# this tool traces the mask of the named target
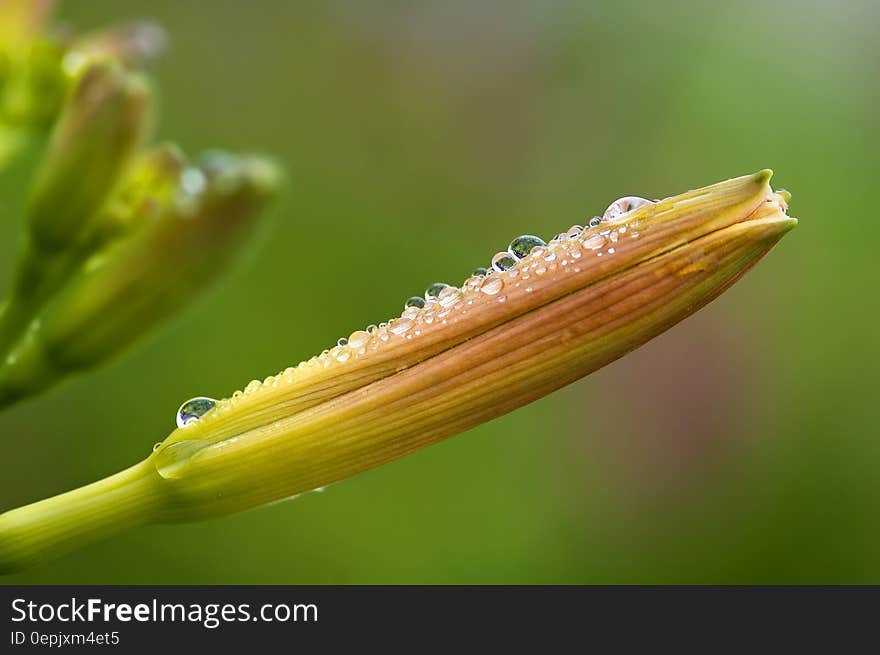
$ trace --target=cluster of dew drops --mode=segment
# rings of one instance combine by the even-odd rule
[[[549,244],[537,236],[529,235],[519,236],[511,242],[507,250],[494,255],[488,268],[478,267],[460,288],[438,282],[429,286],[423,296],[413,296],[406,300],[401,316],[386,323],[368,326],[338,340],[336,346],[294,367],[290,367],[277,376],[270,376],[262,382],[254,380],[242,391],[235,391],[233,399],[265,386],[273,386],[281,378],[292,375],[298,367],[327,366],[334,362],[342,363],[375,348],[395,335],[410,339],[421,334],[420,326],[439,322],[445,324],[449,315],[456,309],[465,314],[472,301],[462,298],[471,289],[504,302],[505,272],[510,276],[528,279],[530,272],[524,272],[521,276],[515,267],[520,260],[530,256],[534,261],[528,270],[538,277],[555,268],[559,244],[573,262],[583,255],[582,248],[595,252],[597,256],[615,253],[614,244],[628,229],[623,225],[614,230],[600,228],[601,224],[653,202],[640,197],[628,196],[614,201],[601,216],[593,216],[585,226],[573,225],[568,231],[558,234]],[[216,406],[227,402],[204,397],[196,397],[185,402],[178,411],[176,421],[179,428],[190,425]],[[639,233],[630,231],[630,237],[636,237]],[[525,291],[530,292],[532,287],[526,286]]]

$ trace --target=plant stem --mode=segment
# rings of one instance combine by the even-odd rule
[[[152,522],[158,513],[157,483],[160,479],[154,467],[146,460],[136,465],[104,479],[78,489],[0,514],[0,574],[9,573],[57,556],[86,544],[125,530]]]

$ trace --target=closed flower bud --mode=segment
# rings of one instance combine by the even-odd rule
[[[770,171],[764,171],[654,202],[634,197],[621,198],[585,226],[574,226],[547,243],[531,234],[519,237],[492,259],[493,270],[479,268],[460,288],[436,282],[420,297],[409,298],[399,318],[351,334],[323,353],[220,400],[198,397],[182,405],[175,420],[178,426],[144,461],[103,481],[0,515],[0,570],[23,566],[135,525],[194,520],[236,512],[308,492],[389,462],[522,406],[600,368],[656,336],[715,298],[744,274],[797,222],[786,214],[789,196],[769,188]]]
[[[133,153],[145,137],[148,125],[149,89],[144,79],[108,62],[98,62],[87,67],[76,81],[65,104],[43,160],[37,172],[27,211],[27,221],[34,248],[37,252],[55,253],[74,248],[95,229],[100,208],[126,170]]]
[[[48,303],[0,368],[0,404],[48,388],[73,372],[96,366],[120,352],[158,324],[190,305],[199,292],[230,264],[232,257],[242,248],[279,181],[274,166],[261,158],[226,156],[219,165],[177,169],[179,161],[173,150],[161,149],[144,158],[135,169],[135,177],[123,185],[124,195],[133,194],[133,206],[120,205],[115,217],[132,231],[89,258],[68,282]],[[176,181],[171,194],[170,181]]]

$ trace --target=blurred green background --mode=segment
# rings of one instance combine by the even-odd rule
[[[290,188],[247,259],[186,314],[119,362],[0,414],[0,509],[7,509],[93,481],[141,459],[172,429],[177,405],[195,394],[219,397],[314,354],[349,332],[399,313],[403,300],[437,279],[457,283],[520,232],[550,237],[624,195],[659,197],[771,166],[775,185],[790,189],[799,226],[738,285],[700,313],[631,355],[550,397],[425,451],[303,498],[220,520],[139,529],[2,581],[6,583],[837,583],[880,582],[880,441],[876,422],[878,377],[877,247],[880,228],[872,203],[877,188],[880,6],[870,2],[641,2],[204,2],[97,0],[61,3],[59,17],[84,30],[135,18],[154,18],[170,32],[170,49],[153,71],[162,97],[158,137],[177,141],[190,153],[214,146],[271,153],[287,167]],[[7,284],[18,242],[24,175],[19,171],[0,181],[0,283]]]

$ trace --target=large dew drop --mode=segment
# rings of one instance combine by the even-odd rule
[[[216,406],[216,400],[206,397],[195,397],[182,404],[177,413],[176,418],[176,423],[178,428],[182,428],[198,420]]]
[[[491,296],[495,295],[501,291],[504,285],[503,280],[497,276],[492,276],[484,279],[479,288],[482,293]]]
[[[501,272],[509,269],[515,266],[517,260],[512,255],[507,252],[500,252],[492,257],[492,267],[497,271]]]
[[[508,248],[508,252],[517,259],[523,259],[531,252],[532,248],[546,246],[546,242],[537,236],[531,235],[522,235],[512,241]]]
[[[370,336],[367,331],[359,330],[351,334],[348,339],[348,344],[350,348],[354,348],[356,349],[361,348],[366,345],[369,340]]]
[[[442,290],[450,286],[447,284],[438,282],[431,285],[426,289],[425,294],[425,299],[430,300],[434,299],[439,295]]]
[[[604,220],[611,220],[642,207],[654,203],[644,198],[631,196],[621,198],[612,203],[606,210],[602,218]]]
[[[437,299],[441,306],[446,307],[450,307],[460,298],[461,294],[460,290],[457,288],[449,286],[441,291],[437,298]]]

